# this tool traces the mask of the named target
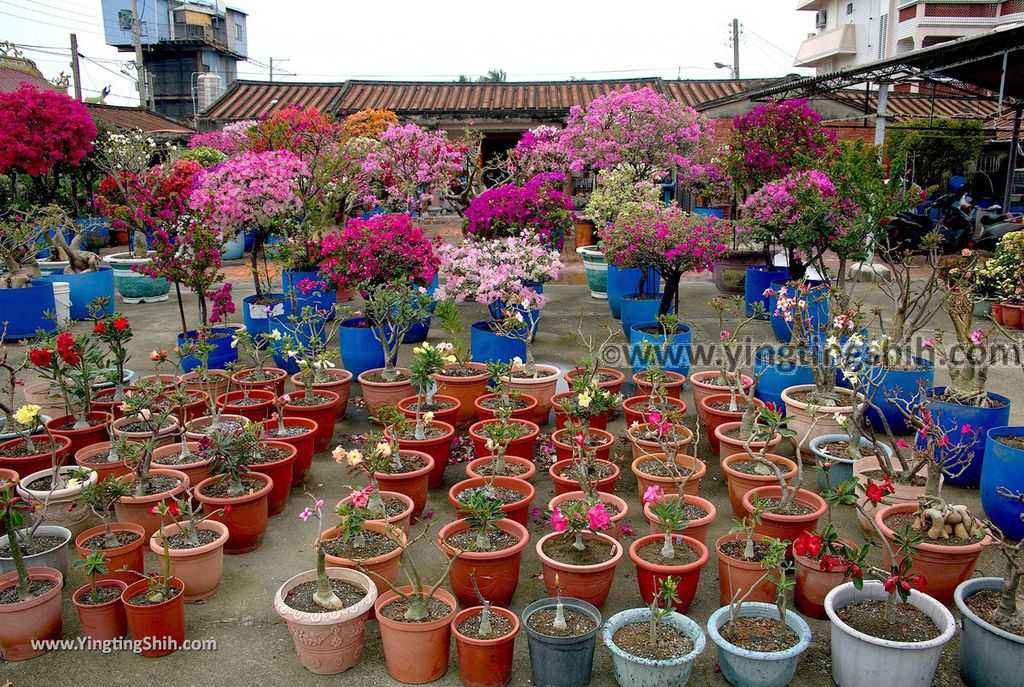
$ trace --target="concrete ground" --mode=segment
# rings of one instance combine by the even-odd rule
[[[396,683],[386,673],[376,622],[368,622],[364,657],[358,666],[339,677],[319,677],[306,672],[299,664],[285,625],[274,612],[271,599],[282,581],[315,565],[309,544],[315,528],[297,517],[309,499],[296,488],[284,513],[271,519],[262,548],[246,555],[227,557],[219,590],[207,604],[186,606],[187,638],[217,640],[217,651],[176,654],[150,661],[130,654],[93,655],[82,652],[53,652],[26,663],[2,665],[0,683],[20,687],[63,684],[72,676],[77,684],[200,685],[346,684],[356,687]],[[606,321],[622,334],[619,323],[611,319],[606,302],[592,299],[586,286],[554,284],[545,289],[551,300],[544,313],[535,347],[537,361],[570,368],[582,351],[571,342],[581,312],[585,331],[598,337]],[[164,304],[117,306],[131,318],[136,334],[131,346],[134,368],[142,372],[151,370],[146,351],[173,346],[177,316],[174,298]],[[686,281],[681,296],[681,318],[694,328],[694,342],[718,340],[718,315],[706,305],[717,293],[709,280]],[[829,625],[824,621],[810,621],[816,641],[801,659],[794,685],[814,687],[830,683]],[[731,528],[725,479],[705,440],[698,453],[709,465],[700,492],[719,506],[719,516],[707,535],[711,542]],[[332,505],[345,494],[352,479],[325,453],[316,457],[306,488]],[[641,604],[633,564],[624,555],[610,597],[603,610],[604,617]],[[531,545],[524,553],[520,583],[512,608],[516,612],[544,594],[539,563]],[[698,594],[688,614],[702,624],[718,606],[717,566],[714,559],[703,569]],[[1024,419],[1024,402],[1020,401],[1021,371],[1016,367],[992,370],[990,388],[1015,400],[1011,421],[1019,425]],[[647,530],[636,495],[635,480],[625,459],[617,491],[629,504],[628,522],[637,533]],[[703,686],[727,684],[716,668],[716,649],[710,641],[693,672],[690,684]],[[451,465],[443,488],[431,492],[429,507],[443,524],[454,516],[445,496],[449,487],[464,478],[464,466]],[[935,685],[960,685],[957,668],[957,640],[947,645]],[[526,685],[532,682],[525,635],[518,637],[512,685]],[[598,641],[592,685],[614,685],[610,652]],[[78,637],[78,620],[67,596],[84,581],[78,572],[71,572],[65,594],[64,625],[65,637]],[[347,421],[336,426],[336,438],[369,430],[364,409],[350,406]],[[981,513],[977,490],[947,488],[944,496]],[[853,511],[842,509],[834,515],[842,534],[859,538]],[[537,492],[536,506],[545,507],[554,491],[544,472],[533,479]],[[978,575],[996,575],[999,571],[996,551],[985,551],[978,567]],[[437,684],[460,685],[456,653],[453,646],[448,672]],[[482,305],[463,305],[466,324],[486,318]],[[869,305],[883,305],[875,288],[865,284],[858,294]],[[441,563],[430,548],[419,553],[431,574]],[[545,523],[533,523],[529,529],[533,540],[550,530]],[[757,323],[751,331],[770,341],[768,323]],[[236,300],[252,292],[240,278],[236,282]],[[620,417],[608,429],[621,436],[625,428]],[[614,453],[628,456],[628,445],[620,439]],[[429,340],[442,341],[442,333],[435,327]],[[691,428],[697,423],[691,407],[687,420]],[[940,369],[936,382],[941,384],[947,376]],[[691,399],[688,387],[683,398]]]

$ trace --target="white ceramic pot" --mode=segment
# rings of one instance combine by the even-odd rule
[[[93,470],[88,470],[89,476],[77,485],[52,491],[27,489],[25,485],[29,485],[35,480],[51,474],[51,469],[45,469],[30,474],[20,481],[16,491],[28,502],[34,504],[48,503],[43,524],[68,528],[74,538],[91,526],[91,511],[85,504],[81,494],[85,487],[96,483],[99,475]],[[60,467],[60,474],[65,480],[69,480],[75,472],[87,469],[76,465]]]

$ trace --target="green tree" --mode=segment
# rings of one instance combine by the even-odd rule
[[[910,174],[910,180],[924,187],[941,184],[952,175],[963,174],[971,169],[980,155],[986,138],[981,121],[968,119],[934,118],[916,118],[889,128],[887,135],[886,152],[892,163],[892,171],[894,178]]]

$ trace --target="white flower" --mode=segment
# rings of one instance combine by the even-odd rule
[[[434,417],[434,413],[430,411],[426,411],[428,412],[423,413],[422,417],[423,423],[429,425],[433,421]]]
[[[376,444],[375,449],[379,455],[384,456],[392,456],[392,450],[391,445],[387,442],[380,442]]]
[[[833,416],[834,421],[841,427],[845,428],[849,420],[849,417],[840,413],[835,413]]]
[[[277,341],[281,340],[282,336],[281,332],[276,328],[267,336],[271,339]]]
[[[592,401],[591,395],[587,392],[583,392],[578,395],[577,400],[580,407],[584,408],[588,408]]]
[[[523,365],[523,361],[521,357],[517,356],[515,356],[512,360],[512,364],[515,366],[519,366]]]

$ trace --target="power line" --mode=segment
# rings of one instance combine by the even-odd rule
[[[70,7],[51,5],[38,0],[34,0],[35,4],[45,7],[83,16],[93,18],[95,18],[95,14],[91,13],[81,12],[77,10],[69,8]]]
[[[778,51],[792,60],[796,59],[797,56],[780,47],[773,42],[765,38],[752,30],[747,30],[748,33]]]
[[[64,20],[79,22],[87,21],[84,19],[80,19],[61,14],[57,14],[37,9],[16,4],[7,0],[0,0],[4,4],[18,9]],[[103,22],[97,22],[92,18],[89,22],[97,26],[103,26]]]
[[[3,15],[30,22],[36,24],[41,24],[64,29],[70,31],[77,31],[81,33],[87,33],[99,36],[104,36],[104,34],[100,32],[83,28],[74,27],[45,21],[38,19],[26,17],[20,15],[14,14],[0,10],[0,15]]]
[[[115,71],[91,58],[80,53],[79,56],[83,59],[92,63],[110,73],[114,75],[127,80],[135,84],[135,79],[120,72]]]

